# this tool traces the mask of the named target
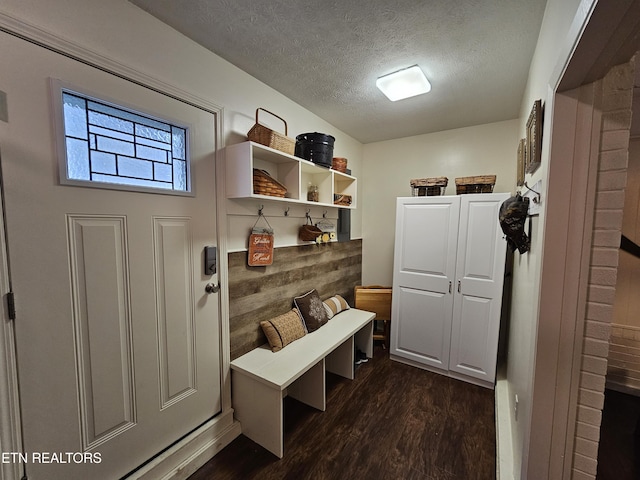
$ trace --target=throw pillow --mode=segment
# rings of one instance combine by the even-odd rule
[[[316,330],[329,321],[322,301],[319,296],[317,291],[314,289],[309,292],[301,296],[294,298],[294,303],[300,314],[300,316],[306,327],[308,334]]]
[[[260,325],[269,343],[273,352],[277,352],[293,341],[303,337],[306,333],[296,309],[292,310],[282,315],[276,317],[270,320],[261,321]]]
[[[331,297],[324,301],[324,307],[327,313],[328,318],[331,319],[337,314],[341,312],[350,308],[350,307],[344,298],[339,295],[334,295],[336,296]]]

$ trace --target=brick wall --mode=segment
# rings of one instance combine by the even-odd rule
[[[572,478],[576,480],[596,479],[598,445],[604,395],[611,330],[624,202],[624,192],[626,181],[634,79],[634,60],[626,64],[613,68],[602,81],[602,121],[596,199],[586,316],[577,415],[577,419]]]

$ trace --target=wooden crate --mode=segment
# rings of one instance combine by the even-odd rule
[[[389,346],[389,340],[391,313],[392,287],[375,286],[356,286],[354,290],[354,298],[355,308],[373,312],[376,313],[375,321],[381,321],[383,329],[374,329],[374,340],[383,340],[385,348]]]

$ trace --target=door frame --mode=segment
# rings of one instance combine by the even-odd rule
[[[216,193],[216,232],[218,252],[218,276],[220,285],[219,300],[220,343],[221,413],[191,433],[128,477],[132,479],[170,478],[185,479],[227,445],[241,433],[240,424],[234,420],[231,402],[230,369],[229,299],[228,285],[226,201],[222,155],[224,147],[223,124],[224,108],[176,86],[152,77],[133,67],[93,51],[50,32],[0,12],[0,31],[16,37],[179,101],[212,114],[215,118],[214,138],[216,147],[215,157]],[[4,203],[3,198],[0,213],[0,293],[3,303],[0,335],[0,423],[3,427],[0,433],[0,446],[2,452],[22,452],[22,437],[19,400],[19,390],[13,319],[8,319],[7,295],[10,291],[10,270],[5,232]],[[25,472],[22,463],[0,463],[0,480],[19,480]]]

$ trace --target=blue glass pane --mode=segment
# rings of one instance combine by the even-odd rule
[[[137,143],[169,151],[171,150],[171,144],[169,143],[163,143],[152,140],[139,137],[136,138]]]
[[[133,133],[133,123],[125,120],[120,119],[116,117],[106,115],[90,111],[89,114],[89,123],[93,125],[101,126],[109,129],[131,134]]]
[[[163,150],[159,150],[154,148],[146,147],[138,144],[136,151],[138,159],[139,158],[161,162],[166,163],[167,161],[167,152]]]
[[[91,125],[89,128],[90,133],[100,134],[100,135],[114,138],[123,140],[129,142],[134,142],[134,136],[126,133],[122,133],[118,131],[112,130]]]
[[[63,93],[63,112],[65,131],[65,135],[83,139],[87,139],[87,124],[86,105],[84,100],[75,96]]]
[[[142,187],[147,187],[167,190],[172,188],[171,183],[162,182],[150,180],[146,180],[104,175],[94,174],[93,179],[94,181],[99,182],[123,185],[128,185]]]
[[[79,140],[71,138],[67,138],[66,141],[67,165],[67,174],[69,179],[86,180],[90,180],[89,161],[89,153],[87,141],[83,140]]]
[[[94,150],[97,148],[96,143],[96,137],[94,134],[90,134],[89,137],[89,141],[90,147],[93,151]]]
[[[172,135],[173,153],[173,157],[179,159],[186,160],[186,133],[185,129],[174,127],[172,127]]]
[[[116,174],[116,156],[112,154],[94,151],[91,151],[91,169],[93,173],[97,173]]]
[[[130,156],[135,156],[134,144],[127,142],[100,136],[97,136],[97,150]]]
[[[100,112],[109,116],[117,117],[146,125],[153,128],[170,131],[170,126],[166,123],[160,122],[150,118],[127,111],[105,105],[97,102],[89,101],[88,104],[90,110],[95,110],[96,112]]]
[[[186,162],[178,160],[174,160],[173,164],[174,178],[174,189],[176,190],[187,191],[187,183]]]
[[[167,131],[149,127],[142,125],[136,125],[136,135],[161,142],[167,143],[171,143],[171,134]]]
[[[132,177],[140,179],[153,179],[152,163],[148,161],[134,158],[124,157],[118,157],[118,172],[120,176]]]
[[[172,181],[172,166],[169,164],[162,164],[156,163],[154,165],[155,179],[158,180],[170,182]]]

